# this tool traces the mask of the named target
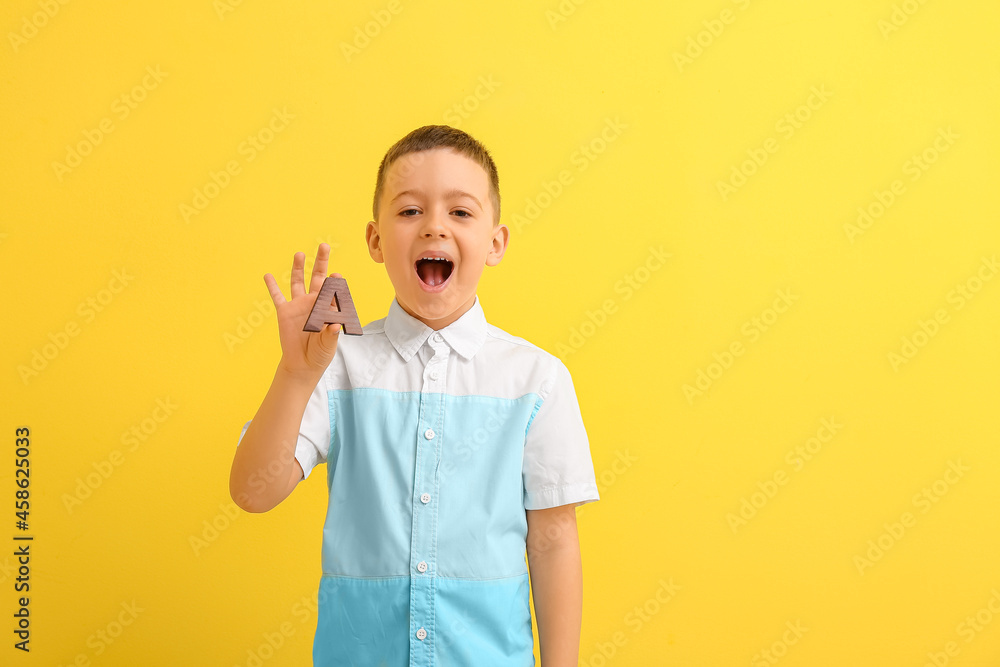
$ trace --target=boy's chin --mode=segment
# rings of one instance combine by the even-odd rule
[[[413,312],[418,316],[424,319],[435,320],[441,319],[447,317],[454,309],[456,305],[452,301],[449,295],[442,293],[423,293],[415,295],[415,299],[411,299],[408,304]]]
[[[432,322],[450,319],[466,300],[457,298],[451,290],[435,293],[429,293],[421,291],[418,286],[418,292],[412,295],[403,302],[397,292],[397,299],[407,312],[413,316],[426,322]]]

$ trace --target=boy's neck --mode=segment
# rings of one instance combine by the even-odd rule
[[[458,320],[467,312],[472,308],[476,301],[476,295],[474,292],[472,297],[462,306],[452,313],[445,317],[435,320],[428,320],[410,311],[409,308],[400,302],[397,295],[396,301],[405,312],[416,319],[420,321],[433,330],[437,331],[446,327]]]

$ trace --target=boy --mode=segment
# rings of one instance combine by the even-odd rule
[[[282,356],[270,388],[253,420],[244,427],[231,470],[230,495],[248,512],[264,512],[278,505],[317,464],[325,461],[330,496],[324,531],[318,617],[312,657],[315,665],[517,667],[534,665],[529,594],[529,576],[544,667],[577,667],[582,607],[582,572],[574,507],[599,499],[588,442],[569,372],[558,358],[487,323],[475,290],[484,267],[498,265],[507,246],[509,229],[499,223],[500,202],[496,167],[486,149],[468,134],[447,126],[424,126],[390,147],[380,166],[366,241],[371,258],[385,266],[396,295],[385,318],[366,324],[363,336],[339,338],[339,325],[326,325],[320,333],[301,331],[328,269],[329,246],[321,243],[306,294],[303,252],[293,258],[290,301],[285,300],[271,273],[264,277],[277,310]]]

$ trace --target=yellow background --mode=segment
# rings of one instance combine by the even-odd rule
[[[485,273],[478,293],[490,322],[565,358],[578,391],[602,499],[578,510],[585,576],[581,665],[926,665],[1000,664],[1000,569],[998,414],[1000,283],[985,263],[1000,252],[997,188],[1000,8],[991,3],[719,1],[682,2],[314,3],[180,1],[158,4],[13,0],[0,8],[0,170],[0,240],[4,325],[0,559],[0,663],[15,665],[249,665],[263,652],[265,666],[309,664],[326,484],[313,478],[267,515],[242,514],[228,496],[228,476],[237,438],[268,386],[280,349],[263,274],[273,271],[286,291],[292,253],[330,242],[333,269],[348,277],[363,323],[385,316],[393,293],[383,267],[371,261],[362,243],[378,162],[391,143],[422,124],[452,122],[484,142],[498,163],[510,247],[501,265]],[[31,654],[13,650],[14,430],[31,427]],[[182,214],[232,160],[239,169],[196,216]],[[901,193],[860,235],[848,233],[861,208],[889,198],[894,180]],[[292,117],[250,161],[247,136],[265,137],[276,110]],[[67,173],[53,166],[80,144],[87,154]],[[725,198],[719,190],[735,169],[751,174]],[[702,395],[684,394],[701,372],[715,376]],[[760,166],[743,163],[766,145],[776,148]],[[89,498],[66,505],[89,475]],[[134,428],[146,438],[130,449],[121,439]],[[914,173],[912,158],[926,153],[935,162]],[[85,145],[102,123],[112,129],[95,145]],[[793,451],[810,445],[816,454],[798,464]],[[901,364],[904,338],[921,345]],[[793,305],[770,312],[782,289]],[[653,248],[671,256],[647,266]],[[822,419],[840,425],[831,439]]]

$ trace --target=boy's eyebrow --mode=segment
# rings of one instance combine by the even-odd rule
[[[471,199],[476,202],[480,209],[484,211],[483,206],[479,199],[467,192],[457,188],[453,188],[444,192],[443,195],[446,199],[449,198],[466,197]],[[410,189],[398,193],[390,202],[390,204],[399,198],[405,195],[423,196],[422,190]]]

